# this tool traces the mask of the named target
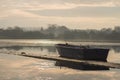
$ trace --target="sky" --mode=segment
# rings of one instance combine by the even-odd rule
[[[77,29],[93,29],[110,28],[114,28],[114,26],[120,26],[120,0],[0,0],[0,27],[1,27],[20,26],[25,28],[29,28],[36,29],[41,27],[47,27],[48,24],[53,24],[64,25],[68,27],[68,28]]]

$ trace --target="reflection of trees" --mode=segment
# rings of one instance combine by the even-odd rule
[[[11,49],[15,50],[19,50],[24,48],[21,46],[2,46],[4,47],[0,47],[0,49],[3,49],[4,48],[8,50],[13,50]]]
[[[0,47],[0,49],[14,50],[17,51],[27,49],[32,49],[34,52],[34,48],[35,50],[38,49],[36,50],[43,52],[41,51],[47,50],[47,51],[52,53],[56,53],[56,49],[55,46],[5,46],[7,47],[3,46],[5,47]],[[114,50],[115,53],[120,53],[120,46],[91,46],[94,47],[99,47],[108,48]]]
[[[41,51],[47,50],[49,52],[56,52],[56,50],[55,46],[7,46],[5,47],[0,47],[0,49],[7,48],[5,49],[11,50],[12,49],[18,51],[16,50],[20,50],[25,48],[29,48],[32,49],[30,48],[34,49],[32,50],[37,49]],[[120,46],[91,46],[94,47],[100,47],[112,49],[116,52],[114,53],[120,53]]]
[[[40,51],[42,51],[46,49],[47,49],[48,52],[56,52],[56,48],[53,46],[42,46],[38,47],[35,48],[39,48],[42,50]],[[34,48],[36,47],[34,47],[32,47]]]
[[[112,47],[115,52],[116,53],[120,53],[120,47]]]
[[[7,47],[3,46],[5,47],[0,47],[0,49],[3,49],[4,48],[8,50],[17,50],[15,51],[20,50],[26,48],[33,48],[34,51],[35,48],[41,51],[45,50],[46,48],[48,52],[56,52],[56,50],[54,46],[5,46]]]
[[[96,46],[99,47],[111,49],[115,51],[115,53],[120,53],[120,46]]]

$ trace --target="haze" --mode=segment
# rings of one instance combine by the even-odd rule
[[[20,26],[26,28],[32,27],[37,28],[42,27],[40,26],[47,27],[48,24],[53,24],[64,25],[70,28],[85,29],[100,29],[105,27],[106,28],[112,28],[115,26],[119,26],[120,24],[120,0],[0,0],[0,26],[2,27],[17,26],[15,25]]]

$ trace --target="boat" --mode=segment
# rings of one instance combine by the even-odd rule
[[[58,53],[60,56],[61,57],[74,59],[87,60],[100,61],[104,62],[102,61],[107,62],[107,58],[109,50],[110,49],[102,48],[94,47],[90,46],[92,47],[89,46],[73,45],[67,43],[65,44],[57,44],[55,45],[57,49]]]

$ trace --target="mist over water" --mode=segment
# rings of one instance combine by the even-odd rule
[[[112,69],[112,68],[108,71],[85,71],[68,68],[64,67],[60,68],[59,66],[55,66],[56,61],[51,61],[39,59],[28,58],[16,55],[11,55],[14,54],[21,54],[21,52],[25,52],[26,54],[30,54],[38,56],[42,55],[53,56],[58,56],[58,54],[54,45],[58,43],[66,43],[65,41],[49,40],[36,39],[32,40],[29,39],[25,40],[24,39],[20,40],[20,39],[15,40],[9,39],[11,40],[0,40],[0,78],[3,80],[41,80],[81,80],[79,79],[86,80],[86,79],[93,80],[107,80],[105,79],[114,80],[118,80],[120,77],[119,72],[120,70],[118,69]],[[71,41],[67,42],[71,44],[84,45],[88,45],[105,48],[109,48],[110,49],[109,53],[108,58],[107,57],[108,62],[120,63],[120,43],[115,43],[97,42],[74,42]]]

